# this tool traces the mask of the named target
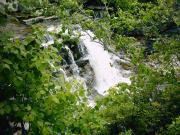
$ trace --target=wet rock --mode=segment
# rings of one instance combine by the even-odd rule
[[[79,67],[83,67],[89,63],[89,60],[85,58],[84,58],[77,60],[76,63]]]
[[[70,45],[70,49],[72,50],[74,57],[75,60],[79,60],[82,56],[79,50],[78,45]]]
[[[23,23],[27,25],[29,25],[41,22],[49,21],[52,20],[50,21],[56,20],[59,18],[56,16],[44,17],[46,16],[39,16],[39,17],[27,19],[28,20],[23,20]]]
[[[54,40],[52,36],[47,34],[47,35],[44,36],[44,40],[42,44],[40,45],[45,48],[46,48],[50,45],[54,44]]]
[[[89,63],[89,61],[84,67],[80,67],[80,76],[85,79],[86,84],[88,87],[89,88],[93,88],[95,81],[95,75],[92,68]]]
[[[148,39],[146,42],[146,47],[144,51],[144,54],[146,58],[147,56],[152,54],[152,52],[153,54],[155,50],[154,49],[153,44],[155,41],[155,39]]]
[[[127,70],[131,70],[132,68],[132,64],[128,61],[123,59],[119,59],[118,62],[121,66],[123,69]]]
[[[131,65],[127,63],[121,63],[122,68],[126,70],[128,70],[132,69],[132,65]]]

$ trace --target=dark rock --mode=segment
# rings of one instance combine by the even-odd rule
[[[84,7],[86,8],[90,6],[98,6],[99,7],[104,6],[103,2],[100,0],[86,0],[88,1],[84,3]]]
[[[81,60],[77,60],[76,63],[78,66],[79,67],[83,67],[89,63],[89,60],[87,59],[79,59]]]
[[[67,65],[71,64],[71,62],[69,58],[69,56],[67,50],[63,47],[62,47],[59,53],[59,54],[63,59],[62,63],[63,61],[62,65],[67,64]]]
[[[165,32],[163,33],[170,36],[173,34],[180,34],[180,27],[176,26],[173,27],[169,29]]]
[[[89,87],[87,88],[93,88],[95,81],[94,77],[95,79],[95,75],[93,71],[92,67],[91,67],[89,62],[87,63],[86,64],[87,60],[85,63],[86,63],[85,66],[79,68],[80,70],[80,76],[84,78],[87,86]]]
[[[86,8],[97,11],[110,10],[112,11],[114,9],[112,7],[98,6],[89,6]]]
[[[154,49],[153,46],[154,40],[152,39],[148,39],[146,42],[146,47],[144,51],[144,54],[145,56],[150,55],[153,53],[154,53]]]

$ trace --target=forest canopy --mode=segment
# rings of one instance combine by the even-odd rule
[[[180,15],[180,4],[178,0],[75,0],[2,0],[0,3],[0,108],[0,134],[5,135],[12,135],[15,133],[25,135],[29,134],[36,135],[178,135],[180,132],[180,57]],[[88,105],[88,92],[84,88],[77,80],[66,82],[64,74],[57,74],[62,67],[63,59],[63,47],[67,45],[73,48],[79,45],[79,37],[72,38],[74,26],[79,25],[85,30],[90,30],[94,32],[97,38],[101,40],[106,49],[113,48],[117,53],[121,53],[130,60],[130,66],[128,66],[132,72],[130,85],[123,83],[111,88],[105,96],[97,95],[94,99],[96,105],[92,107]],[[41,47],[47,32],[40,22],[48,17],[57,19],[62,26],[62,31],[55,33],[50,33],[55,40],[52,45],[45,47]],[[25,31],[13,29],[14,25],[18,27],[25,27]],[[63,39],[60,43],[58,38]]]

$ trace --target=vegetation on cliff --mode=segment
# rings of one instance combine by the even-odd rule
[[[20,0],[17,2],[18,6],[16,10],[10,7],[11,3],[7,4],[0,4],[0,90],[0,134],[12,134],[16,132],[23,135],[30,134],[54,135],[55,134],[74,135],[78,134],[89,135],[96,135],[100,134],[105,135],[178,135],[180,132],[180,88],[179,71],[180,33],[179,2],[174,0],[104,0],[95,2],[84,0]],[[78,82],[74,81],[71,83],[64,81],[64,75],[54,73],[61,67],[60,62],[62,59],[58,53],[67,42],[78,45],[78,39],[72,41],[70,32],[68,36],[63,34],[67,28],[70,30],[74,24],[79,24],[85,29],[89,29],[96,33],[97,38],[101,39],[105,46],[112,45],[117,51],[122,53],[131,59],[133,74],[131,80],[131,85],[121,84],[109,90],[109,94],[103,97],[98,97],[94,108],[88,107],[87,98],[82,86],[79,86]],[[55,38],[62,37],[63,41],[59,42],[55,40],[54,44],[47,47],[41,47],[46,31],[39,25],[30,25],[28,35],[23,37],[23,39],[15,38],[11,32],[4,27],[10,22],[21,23],[26,19],[40,16],[46,17],[51,16],[57,16],[63,26],[62,31],[56,34],[52,34]],[[97,18],[100,11],[103,15]],[[96,7],[101,7],[100,10]],[[73,91],[74,87],[77,90]]]

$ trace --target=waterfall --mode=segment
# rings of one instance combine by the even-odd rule
[[[85,56],[87,52],[86,53],[86,49],[83,43],[81,42],[78,46],[79,51],[83,57],[84,56]]]
[[[68,81],[68,78],[65,71],[61,68],[60,67],[59,71],[62,75],[63,73],[64,81]]]
[[[73,27],[77,28],[73,31],[74,35],[78,37],[80,33],[80,44],[77,49],[76,52],[72,52],[70,48],[66,45],[64,46],[65,52],[61,52],[65,54],[64,60],[66,64],[67,61],[67,66],[71,67],[70,68],[70,71],[72,71],[73,78],[74,80],[74,76],[78,82],[82,82],[83,85],[86,90],[86,85],[90,87],[89,88],[93,87],[98,93],[102,95],[106,94],[108,89],[116,85],[116,84],[124,82],[129,84],[131,83],[129,77],[129,71],[123,69],[119,63],[118,62],[118,61],[122,61],[119,57],[105,50],[103,45],[99,40],[94,38],[96,36],[89,30],[85,31],[84,32],[80,26]],[[51,37],[47,35],[47,39],[42,46],[47,47],[49,45],[54,43]],[[80,53],[81,57],[79,60],[75,61],[74,58],[73,53]],[[60,29],[61,31],[61,27],[57,26],[55,26],[48,29],[49,31],[56,30],[56,27]],[[67,80],[71,78],[69,75],[67,78],[66,74],[61,71],[64,75],[65,76],[65,80]],[[66,35],[67,33],[67,29],[65,33]],[[69,68],[68,70],[67,68],[67,74],[68,72]],[[67,58],[66,60],[66,56],[67,54]],[[80,64],[83,63],[85,64]]]
[[[67,45],[65,45],[65,49],[66,49],[71,63],[70,67],[71,67],[73,74],[73,75],[78,76],[79,76],[79,69],[74,59],[73,53],[72,52]]]
[[[129,78],[125,77],[124,78],[121,70],[116,67],[118,67],[115,63],[113,59],[114,56],[115,58],[114,54],[110,54],[107,50],[105,50],[102,44],[97,40],[93,40],[94,34],[90,31],[89,30],[84,32],[82,30],[80,39],[82,43],[83,43],[87,50],[87,56],[89,60],[91,66],[95,74],[95,83],[94,87],[97,91],[99,94],[104,95],[109,88],[121,82],[130,83],[130,82]]]

